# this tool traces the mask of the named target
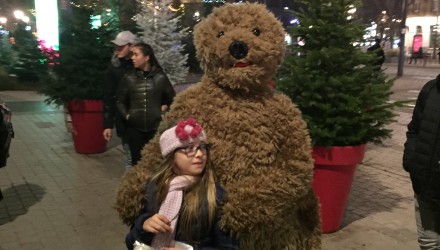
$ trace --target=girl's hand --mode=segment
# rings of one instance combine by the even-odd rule
[[[161,232],[162,233],[170,232],[172,231],[169,220],[164,216],[160,214],[156,214],[143,222],[143,230],[152,233],[157,233]]]
[[[104,128],[103,135],[104,139],[108,141],[110,140],[112,136],[112,132],[111,129],[107,128],[105,130]]]
[[[68,132],[74,134],[72,135],[76,135],[78,134],[74,127],[72,123],[72,121],[65,121],[66,128]]]

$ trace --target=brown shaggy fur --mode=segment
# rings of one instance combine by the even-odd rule
[[[122,220],[127,224],[131,224],[139,211],[145,183],[160,161],[159,135],[171,121],[193,117],[203,126],[210,141],[213,145],[211,156],[218,179],[228,192],[228,200],[224,205],[221,226],[240,238],[241,249],[320,249],[320,223],[318,202],[312,190],[313,162],[311,156],[311,145],[306,126],[299,111],[285,95],[270,90],[266,85],[274,75],[283,58],[285,49],[283,28],[273,15],[267,11],[264,5],[247,3],[228,5],[218,8],[197,26],[194,33],[197,53],[205,72],[201,82],[178,94],[170,110],[165,117],[157,135],[143,150],[142,159],[135,169],[125,175],[119,188],[116,206]],[[228,48],[232,41],[244,41],[250,49],[245,59],[238,60],[230,56]],[[246,67],[231,67],[236,61],[252,63]],[[257,27],[261,33],[258,37],[252,31]]]

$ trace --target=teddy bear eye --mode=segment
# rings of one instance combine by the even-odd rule
[[[258,28],[254,28],[252,31],[252,32],[255,36],[259,36],[261,33],[261,32]]]
[[[218,38],[224,35],[224,32],[222,31],[220,31],[217,35]]]

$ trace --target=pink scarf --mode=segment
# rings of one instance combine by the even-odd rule
[[[159,210],[159,214],[163,215],[171,222],[171,226],[172,232],[168,233],[159,233],[154,236],[151,246],[154,249],[161,249],[164,247],[170,247],[171,242],[174,238],[175,234],[175,227],[178,220],[179,214],[183,199],[183,189],[190,184],[194,182],[195,178],[192,176],[186,175],[178,176],[171,180],[169,189],[168,193]]]

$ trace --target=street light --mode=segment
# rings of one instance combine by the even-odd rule
[[[435,59],[437,55],[437,51],[436,50],[438,45],[437,42],[438,38],[439,20],[439,14],[438,16],[439,8],[439,0],[437,0],[433,3],[435,3],[436,21],[436,25],[434,27],[434,34],[433,49],[433,53],[432,58]]]
[[[30,20],[31,19],[27,16],[23,16],[21,19],[23,22],[28,23]]]
[[[24,12],[20,10],[15,10],[14,13],[15,18],[18,19],[22,19],[24,16]]]
[[[350,5],[349,8],[350,8],[347,12],[350,14],[354,14],[357,10],[355,6],[354,5]]]
[[[402,22],[401,20],[400,24],[401,31],[400,36],[399,47],[400,45],[399,52],[399,56],[398,67],[397,76],[403,76],[403,69],[405,53],[404,49],[405,47],[405,42],[406,24],[407,12],[408,4],[408,0],[403,0],[402,13]]]
[[[354,5],[350,5],[349,8],[350,9],[346,12],[350,15],[347,16],[347,20],[349,20],[353,19],[353,15],[355,14],[357,10],[355,6]]]
[[[5,17],[0,17],[0,24],[6,24],[7,20],[7,18]]]

